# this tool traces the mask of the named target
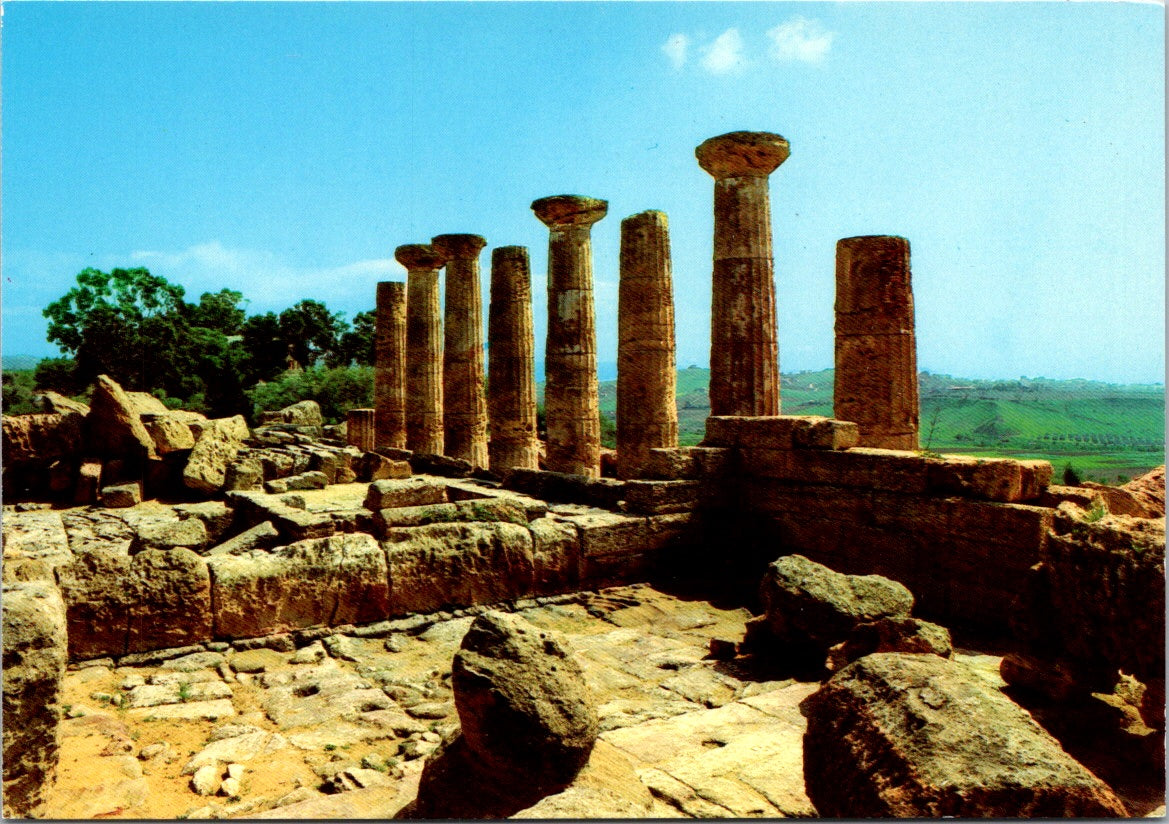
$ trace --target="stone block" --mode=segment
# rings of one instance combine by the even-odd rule
[[[858,445],[860,436],[858,425],[853,422],[813,416],[808,416],[807,424],[794,428],[792,440],[794,447],[814,449],[848,449]]]
[[[142,502],[142,482],[133,482],[106,486],[101,489],[101,500],[104,507],[111,508],[124,508],[134,506]]]
[[[642,467],[645,478],[655,480],[680,480],[697,478],[698,468],[690,448],[683,447],[673,448],[649,448],[646,460]]]
[[[1057,508],[1064,503],[1069,503],[1085,511],[1104,506],[1103,497],[1099,491],[1082,487],[1059,485],[1049,485],[1034,502],[1035,505],[1053,509]]]
[[[205,502],[175,505],[174,510],[180,519],[195,518],[202,522],[206,530],[208,543],[212,544],[217,541],[231,528],[234,517],[234,511],[221,501],[209,501]]]
[[[508,471],[503,480],[503,488],[519,492],[547,501],[581,504],[609,509],[616,508],[618,502],[624,498],[625,483],[607,478],[591,478],[581,475],[548,471],[516,468]]]
[[[927,489],[927,460],[916,452],[859,447],[845,450],[811,449],[784,450],[780,449],[745,449],[740,457],[744,474],[793,482],[863,488],[923,495]]]
[[[453,457],[417,452],[413,452],[408,459],[414,473],[459,478],[469,477],[474,472],[474,466],[468,461]]]
[[[238,457],[229,464],[225,472],[224,491],[248,491],[261,489],[264,475],[262,460],[257,457]]]
[[[236,457],[249,434],[246,422],[242,416],[205,421],[192,427],[199,434],[191,451],[183,472],[183,481],[188,488],[207,494],[217,492],[225,485],[227,468]]]
[[[239,555],[221,555],[208,558],[215,604],[215,637],[225,639],[253,637],[307,627],[365,623],[385,618],[389,613],[389,581],[385,555],[373,536],[358,533],[305,540],[269,552],[255,551]]]
[[[62,414],[34,414],[13,416],[5,415],[2,422],[3,452],[6,466],[44,462],[79,454],[82,446],[83,415],[74,412]]]
[[[1005,502],[1015,502],[1023,499],[1023,469],[1019,462],[1008,459],[988,459],[957,455],[948,455],[938,458],[928,458],[927,463],[927,474],[929,490],[933,494],[956,495],[977,499]]]
[[[86,461],[80,465],[74,490],[74,503],[80,505],[96,504],[99,500],[100,494],[100,483],[102,464],[96,461]]]
[[[37,559],[45,562],[50,570],[58,566],[69,563],[73,560],[64,524],[60,513],[51,509],[31,512],[6,514],[0,522],[3,536],[3,558],[6,573],[8,566],[24,559]]]
[[[545,517],[531,521],[528,526],[532,536],[534,566],[533,595],[545,595],[572,591],[579,585],[580,573],[580,545],[576,525]]]
[[[174,647],[209,641],[212,637],[211,590],[210,575],[205,561],[189,549],[147,549],[134,556],[130,566],[129,594],[131,599],[127,607],[128,629],[126,636],[126,652],[131,653],[154,649]]]
[[[382,480],[371,482],[363,505],[366,509],[376,512],[382,510],[403,507],[412,507],[444,503],[448,500],[446,488],[443,484],[425,478],[408,478],[399,480]]]
[[[383,543],[390,568],[393,614],[433,612],[448,607],[464,607],[501,601],[531,595],[534,583],[533,537],[528,527],[504,522],[479,523],[454,523],[390,529]]]
[[[577,527],[582,556],[586,558],[644,553],[648,549],[646,517],[642,516],[634,516],[605,512],[590,512],[585,514],[560,516],[566,520],[571,522]]]
[[[832,449],[846,449],[856,445],[860,436],[856,423],[817,416],[800,416],[784,415],[751,417],[710,416],[706,423],[706,435],[702,443],[703,447],[760,448],[783,450],[797,448]]]
[[[1018,462],[1022,471],[1022,490],[1019,500],[1028,502],[1037,501],[1046,491],[1050,485],[1054,475],[1054,469],[1050,462],[1042,460],[1022,460]]]
[[[482,499],[478,500],[384,509],[373,514],[373,523],[377,534],[383,537],[390,528],[420,526],[435,523],[468,522],[490,522],[499,521],[525,525],[529,522],[525,511],[513,502],[496,499]]]
[[[699,543],[702,538],[697,534],[701,526],[701,521],[693,512],[649,515],[646,519],[646,550],[651,553],[666,552]]]
[[[687,511],[697,507],[702,484],[692,480],[631,480],[626,482],[625,491],[625,502],[626,510],[633,513],[654,514]]]

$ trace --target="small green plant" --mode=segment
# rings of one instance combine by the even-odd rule
[[[1083,520],[1087,523],[1095,523],[1103,519],[1108,513],[1106,508],[1102,502],[1098,501],[1093,505],[1091,510],[1086,513]]]
[[[188,682],[184,682],[179,685],[179,697],[181,702],[185,703],[191,699],[191,684]]]
[[[918,449],[919,456],[928,459],[942,460],[944,455],[928,448]]]
[[[328,743],[324,745],[324,750],[328,752],[334,751],[338,748],[336,744]]]
[[[1070,461],[1065,466],[1063,472],[1063,483],[1067,486],[1077,486],[1081,484],[1083,478]]]

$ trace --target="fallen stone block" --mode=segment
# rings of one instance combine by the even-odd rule
[[[143,499],[141,482],[133,482],[107,486],[102,488],[100,495],[102,505],[108,508],[125,508],[134,506],[140,503]]]
[[[624,498],[625,483],[607,478],[593,478],[565,473],[526,469],[512,469],[505,475],[502,486],[506,489],[516,491],[547,501],[581,504],[615,510],[619,501]]]
[[[945,627],[915,618],[884,618],[876,621],[858,624],[846,640],[830,648],[826,668],[833,672],[841,670],[850,663],[864,656],[879,652],[892,652],[936,655],[945,658],[953,658],[953,648],[950,633]]]
[[[116,457],[127,456],[137,459],[157,457],[154,441],[142,422],[139,412],[128,395],[121,386],[107,376],[99,375],[95,382],[90,404],[90,411],[85,420],[87,454],[104,457]]]
[[[817,416],[784,416],[741,417],[713,416],[707,418],[705,436],[702,443],[703,447],[761,448],[788,450],[795,448],[830,449],[846,449],[856,446],[859,441],[859,429],[856,423]]]
[[[82,434],[83,416],[75,412],[62,414],[33,414],[13,416],[5,415],[2,422],[2,439],[5,468],[27,464],[47,463],[56,459],[79,455],[82,447]]]
[[[525,526],[529,523],[524,509],[509,501],[497,499],[480,499],[482,500],[383,509],[372,515],[377,535],[384,536],[387,530],[397,527],[420,526],[435,523],[504,521]]]
[[[146,430],[152,438],[156,450],[160,455],[191,450],[195,444],[195,437],[189,422],[182,416],[164,413],[154,414],[143,418]]]
[[[249,529],[230,539],[207,550],[206,554],[214,556],[223,555],[238,555],[258,549],[267,549],[277,545],[280,539],[280,534],[271,521],[265,521]]]
[[[137,526],[135,538],[131,546],[132,555],[146,549],[166,550],[180,548],[185,548],[198,552],[208,543],[207,529],[202,521],[196,518],[182,519],[159,519],[143,522]]]
[[[174,505],[174,512],[182,519],[195,518],[202,522],[206,530],[208,544],[214,544],[231,528],[235,512],[222,501],[208,501],[206,502]]]
[[[843,818],[939,817],[1044,818],[1128,816],[1125,807],[1105,784],[1072,758],[1021,708],[961,664],[930,655],[879,653],[862,658],[841,671],[800,706],[809,723],[804,738],[804,775],[808,793],[820,816]]]
[[[200,433],[190,453],[183,474],[184,484],[191,489],[210,494],[222,489],[225,483],[227,468],[236,457],[248,435],[247,425],[242,415],[231,418],[210,420],[196,426]]]
[[[474,468],[470,462],[460,459],[446,456],[414,452],[408,459],[413,472],[417,474],[424,474],[444,477],[465,478],[472,475]]]

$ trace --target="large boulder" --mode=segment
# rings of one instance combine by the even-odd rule
[[[424,767],[416,800],[404,815],[423,818],[489,818],[510,816],[569,786],[588,761],[597,737],[598,721],[583,674],[557,633],[537,628],[517,616],[487,611],[472,623],[452,664],[452,685],[462,730],[445,740]]]
[[[69,398],[57,392],[49,390],[38,393],[34,399],[43,412],[59,414],[77,413],[84,416],[88,414],[90,410],[89,405]]]
[[[105,375],[99,375],[95,383],[90,405],[90,413],[86,418],[87,436],[86,440],[88,453],[105,457],[126,457],[137,459],[157,457],[153,439],[147,431],[141,419],[140,413],[126,391],[116,382]]]
[[[781,643],[824,650],[848,637],[859,624],[888,617],[899,618],[908,617],[914,605],[913,595],[902,584],[877,575],[848,575],[836,572],[801,555],[788,555],[770,564],[760,584],[760,596],[765,612],[765,626],[773,637]]]
[[[260,425],[286,424],[295,427],[307,427],[318,428],[323,427],[324,422],[319,405],[316,401],[306,400],[291,405],[280,410],[261,412],[258,421]]]
[[[3,813],[5,818],[41,817],[47,790],[53,782],[59,755],[59,727],[62,710],[59,700],[66,662],[66,645],[64,605],[57,589],[48,582],[4,584],[3,589]]]
[[[213,600],[216,605],[215,633],[218,638],[247,638],[311,626],[367,623],[387,618],[389,608],[389,580],[385,555],[375,539],[366,533],[351,533],[300,541],[272,551],[253,550],[237,555],[219,553],[208,558],[213,578]]]
[[[808,794],[820,816],[842,818],[939,817],[1050,818],[1127,816],[1125,806],[1107,786],[1073,758],[1021,708],[964,665],[932,655],[880,653],[863,657],[836,674],[800,706],[809,723],[804,738],[804,776]]]
[[[198,426],[200,433],[191,451],[183,472],[183,482],[189,488],[208,494],[217,493],[225,484],[227,468],[236,457],[249,433],[243,417],[238,415],[231,418],[209,420]]]

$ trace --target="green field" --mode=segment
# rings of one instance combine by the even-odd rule
[[[922,373],[919,381],[921,397],[920,446],[934,452],[1050,460],[1060,476],[1069,462],[1083,479],[1111,483],[1127,480],[1164,463],[1165,397],[1163,385],[1120,385],[1082,380],[1055,381],[1046,379],[979,381]],[[833,370],[785,374],[780,378],[783,414],[832,415]],[[698,443],[703,436],[706,417],[710,414],[707,392],[709,369],[690,368],[678,372],[679,441],[686,446]],[[616,409],[616,382],[601,383],[601,410],[612,416]]]

